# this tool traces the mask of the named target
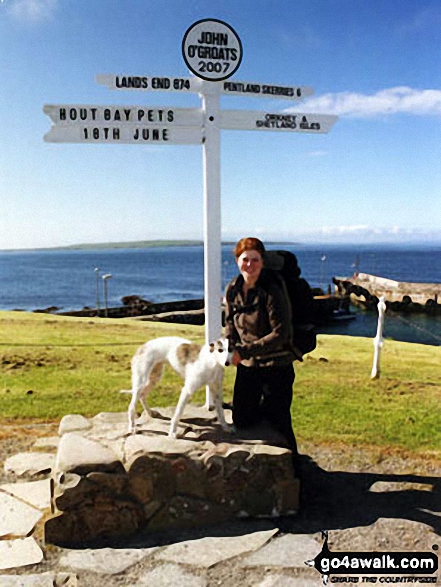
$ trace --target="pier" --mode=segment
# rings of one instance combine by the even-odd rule
[[[351,277],[334,277],[333,282],[340,297],[349,296],[353,303],[369,308],[375,307],[380,297],[385,296],[386,304],[395,311],[414,312],[425,312],[431,314],[441,314],[441,304],[437,301],[441,299],[441,283],[423,283],[401,282],[386,278],[365,273],[356,273]]]

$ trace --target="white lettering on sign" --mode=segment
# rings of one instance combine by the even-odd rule
[[[300,114],[271,113],[240,110],[223,110],[221,113],[221,122],[220,126],[222,129],[239,130],[264,130],[327,133],[339,117],[332,115]]]
[[[221,21],[213,19],[205,19],[195,23],[186,31],[182,45],[183,58],[191,71],[200,78],[209,81],[220,81],[228,78],[236,72],[242,59],[242,44],[236,32],[227,24]]]
[[[222,85],[222,94],[239,95],[251,95],[269,98],[270,97],[294,100],[299,100],[313,94],[313,89],[308,86],[285,86],[234,81],[225,81]]]
[[[120,90],[157,91],[166,91],[188,93],[197,93],[200,91],[199,80],[192,78],[158,77],[146,76],[135,76],[115,74],[97,74],[95,78],[96,83],[107,86],[109,89]]]
[[[101,124],[91,125],[66,125],[60,124],[52,126],[50,130],[44,137],[45,142],[64,143],[89,143],[130,144],[202,144],[202,129],[196,127],[148,126],[137,124],[105,125]]]
[[[203,118],[202,109],[178,108],[164,107],[158,108],[154,108],[135,106],[106,106],[84,105],[45,105],[43,110],[51,119],[55,124],[76,124],[84,122],[88,123],[92,122],[103,123],[107,122],[126,123],[142,123],[154,125],[168,123],[172,123],[177,126],[202,126]]]

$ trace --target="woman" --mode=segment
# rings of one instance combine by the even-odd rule
[[[292,389],[294,378],[292,340],[291,309],[283,281],[269,271],[264,269],[265,247],[258,238],[242,238],[236,245],[234,252],[240,275],[232,280],[226,290],[226,324],[225,333],[235,350],[233,361],[237,368],[233,399],[233,422],[237,428],[245,428],[253,425],[265,418],[284,436],[293,454],[297,454],[296,439],[292,428],[290,408],[292,400]]]

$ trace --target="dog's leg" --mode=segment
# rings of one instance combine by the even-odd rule
[[[162,376],[163,372],[163,362],[158,363],[154,364],[147,381],[143,388],[139,394],[139,399],[141,403],[143,408],[147,413],[149,417],[153,417],[153,414],[149,407],[148,407],[146,399],[149,393],[160,380]]]
[[[215,378],[209,386],[210,396],[210,403],[214,406],[219,424],[221,425],[222,429],[226,431],[230,430],[230,426],[226,422],[222,405],[222,395],[223,373],[223,369],[220,374]]]
[[[204,406],[204,408],[208,411],[212,411],[216,408],[215,407],[213,403],[212,394],[210,390],[210,386],[207,385],[206,388],[206,400]]]
[[[186,384],[182,389],[177,406],[170,424],[169,435],[167,435],[171,438],[176,438],[176,433],[179,422],[183,413],[188,400],[194,392],[195,390],[190,387]]]
[[[139,399],[143,396],[141,402],[145,410],[146,407],[149,414],[149,411],[144,398],[147,392],[146,389],[149,385],[150,375],[155,366],[153,361],[142,362],[142,355],[136,356],[132,362],[132,397],[128,409],[129,433],[134,433],[136,430],[136,406]]]

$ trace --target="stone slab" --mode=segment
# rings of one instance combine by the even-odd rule
[[[114,451],[95,441],[88,439],[77,433],[73,432],[68,432],[62,436],[59,446],[56,462],[56,471],[66,473],[70,472],[82,474],[97,470],[104,471],[115,471],[122,469],[122,465],[118,457]]]
[[[0,570],[4,570],[36,564],[40,563],[43,559],[43,553],[35,540],[31,537],[13,540],[0,540]]]
[[[255,587],[316,587],[320,586],[320,581],[315,577],[313,578],[295,576],[297,577],[292,577],[280,574],[271,574],[262,581],[260,583],[256,583]],[[318,573],[317,577],[319,577]]]
[[[156,559],[181,564],[193,565],[199,567],[207,568],[226,560],[260,548],[278,532],[277,527],[270,530],[257,532],[239,536],[206,537],[201,539],[191,540],[174,544],[167,547],[155,556]]]
[[[55,455],[50,453],[29,452],[27,453],[19,453],[9,458],[5,461],[4,468],[5,472],[14,474],[18,476],[34,476],[46,473],[50,473],[54,466],[55,460]]]
[[[59,573],[55,574],[51,573],[41,573],[43,574],[19,575],[0,575],[0,583],[1,587],[78,587],[78,579],[75,575],[71,575],[64,573]]]
[[[0,492],[0,537],[21,537],[28,536],[32,531],[37,523],[43,516],[41,511],[25,503],[6,493]]]
[[[148,453],[148,454],[157,453],[163,455],[184,455],[196,450],[198,447],[191,441],[180,439],[173,439],[166,436],[146,436],[135,434],[128,437],[125,444],[125,452],[127,460],[133,459],[136,455]]]
[[[102,574],[112,575],[120,573],[137,563],[152,555],[156,551],[158,547],[150,547],[152,548],[129,549],[116,549],[110,548],[79,550],[75,550],[67,551],[60,559],[59,566],[77,570],[90,571]]]
[[[73,414],[71,415],[66,415],[61,419],[59,427],[58,432],[60,436],[70,432],[82,431],[90,429],[92,426],[91,422],[83,416],[78,414]]]
[[[316,557],[321,550],[321,544],[310,535],[290,534],[276,538],[262,548],[245,558],[241,563],[241,567],[253,567],[253,566],[307,569],[306,561],[310,560]],[[313,568],[311,571],[317,572]]]
[[[128,424],[128,417],[127,412],[100,412],[92,418],[93,425],[98,425],[102,427],[107,426],[113,426],[116,424]]]
[[[50,485],[50,479],[38,480],[40,481],[23,482],[11,484],[7,484],[0,486],[0,490],[1,490],[17,498],[38,509],[44,510],[50,508],[51,504]]]
[[[133,587],[168,587],[173,586],[178,587],[206,587],[207,581],[205,577],[197,576],[177,565],[169,564],[165,564],[165,565],[158,567],[144,575],[140,579]]]

